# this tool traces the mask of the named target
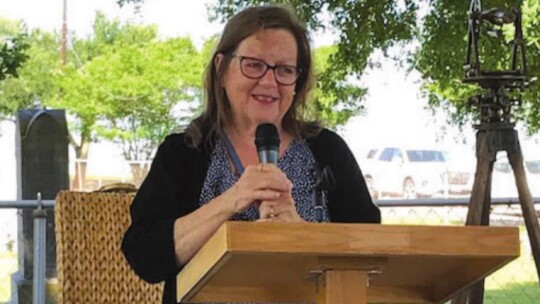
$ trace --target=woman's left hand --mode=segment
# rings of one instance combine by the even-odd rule
[[[300,222],[304,221],[299,215],[296,209],[295,202],[291,194],[291,190],[286,192],[282,192],[279,198],[272,200],[262,201],[259,206],[259,210],[260,218],[258,221],[262,221],[266,222],[270,221],[281,222]]]

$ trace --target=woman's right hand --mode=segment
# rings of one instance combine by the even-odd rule
[[[247,166],[243,174],[235,185],[222,194],[193,212],[177,219],[174,225],[174,241],[176,254],[179,266],[187,263],[219,227],[233,215],[244,211],[254,203],[264,201],[274,201],[285,193],[290,192],[292,186],[283,172],[273,164],[266,164],[260,165]]]
[[[244,211],[256,202],[278,199],[282,193],[290,191],[291,185],[286,175],[276,166],[272,164],[260,164],[258,165],[251,165],[246,167],[244,172],[235,185],[228,190],[229,193],[232,197],[233,207],[234,213],[239,213]]]

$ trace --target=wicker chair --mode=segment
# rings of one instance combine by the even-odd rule
[[[55,212],[55,230],[57,249],[58,291],[58,300],[60,304],[99,303],[161,303],[163,284],[151,285],[146,283],[136,276],[127,263],[120,249],[121,239],[129,224],[129,207],[134,194],[124,193],[108,193],[96,192],[92,193],[63,191],[59,193],[56,199]]]

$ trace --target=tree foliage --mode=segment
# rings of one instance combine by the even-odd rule
[[[188,38],[159,39],[156,26],[144,26],[107,19],[103,14],[97,13],[92,35],[83,39],[71,34],[66,66],[61,66],[58,48],[60,39],[57,34],[34,31],[29,35],[29,59],[21,69],[19,78],[9,77],[0,84],[0,109],[7,115],[13,115],[17,109],[39,106],[65,109],[74,120],[70,127],[72,145],[75,149],[77,158],[86,159],[90,142],[99,139],[105,139],[119,143],[126,160],[146,160],[150,158],[158,144],[170,132],[186,123],[186,119],[192,115],[192,109],[199,107],[203,66],[201,56]]]
[[[349,118],[359,113],[364,108],[357,103],[362,99],[367,90],[351,83],[348,77],[344,76],[342,72],[331,68],[331,58],[337,53],[337,46],[326,46],[316,49],[314,53],[315,73],[318,79],[315,90],[313,93],[313,99],[315,102],[308,104],[311,106],[310,113],[325,122],[325,125],[332,128],[345,124]]]
[[[29,34],[25,32],[24,27],[20,21],[1,20],[2,25],[8,24],[17,25],[9,27],[3,26],[0,29],[0,35],[5,36],[24,36],[26,46],[24,52],[25,59],[17,69],[17,75],[7,74],[4,80],[0,81],[0,114],[6,117],[13,117],[17,110],[27,108],[32,108],[41,103],[53,91],[51,72],[59,68],[58,50],[58,40],[54,34],[44,32],[36,29]]]
[[[182,103],[194,100],[200,91],[202,75],[202,66],[199,54],[189,39],[183,38],[175,38],[162,41],[157,38],[157,29],[151,26],[123,25],[115,21],[109,21],[102,15],[98,15],[94,27],[94,36],[92,41],[78,41],[73,45],[78,57],[85,61],[80,63],[75,60],[61,71],[55,80],[60,92],[51,102],[57,106],[63,106],[79,118],[81,132],[92,132],[92,136],[104,138],[122,143],[124,155],[128,160],[147,160],[157,145],[167,133],[182,123],[177,107]]]
[[[26,52],[29,46],[27,42],[27,36],[23,24],[20,22],[11,21],[0,18],[0,82],[8,76],[18,77],[18,71],[22,64],[27,60],[28,56]]]
[[[438,0],[431,2],[431,8],[424,20],[424,25],[419,34],[421,45],[413,61],[413,66],[422,73],[429,102],[432,107],[440,107],[448,111],[450,120],[460,123],[468,122],[478,114],[475,110],[470,108],[468,104],[469,97],[479,93],[477,86],[463,84],[461,80],[465,76],[463,66],[466,56],[468,26],[467,26],[469,3]],[[540,2],[533,0],[491,0],[482,2],[482,9],[496,8],[509,9],[514,6],[521,8],[523,16],[523,33],[525,40],[528,70],[530,76],[537,76],[540,71],[540,49],[538,25],[540,21]],[[502,29],[504,35],[500,38],[490,37],[485,30],[479,34],[479,53],[483,71],[505,71],[510,70],[511,56],[511,41],[514,37],[514,25],[505,25]],[[530,132],[537,132],[540,128],[540,88],[537,82],[526,90],[523,98],[524,102],[515,112],[516,119],[525,122]],[[484,22],[482,27],[486,29],[490,26]]]
[[[130,3],[135,5],[138,6],[142,5],[144,2],[144,0],[116,0],[116,2],[120,7],[124,7],[123,6]]]
[[[13,23],[10,24],[7,20],[0,20],[0,30],[3,34],[0,41],[0,81],[5,79],[9,75],[16,77],[18,76],[18,71],[22,64],[27,60],[28,56],[25,51],[28,49],[28,44],[26,40],[26,34],[17,30],[13,30]]]
[[[419,0],[384,1],[368,0],[351,1],[343,0],[286,0],[278,1],[256,0],[243,0],[233,1],[221,0],[211,8],[213,18],[225,21],[232,15],[250,5],[260,5],[270,3],[282,3],[291,6],[313,32],[326,27],[338,36],[337,51],[329,57],[329,69],[319,74],[319,89],[328,94],[328,98],[316,98],[316,109],[323,109],[322,104],[340,109],[342,104],[348,104],[353,108],[361,103],[364,90],[357,91],[358,95],[347,102],[342,101],[347,97],[331,93],[338,83],[345,83],[351,80],[351,76],[361,75],[370,63],[370,56],[375,51],[380,50],[388,56],[390,50],[402,49],[398,52],[400,63],[407,63],[410,69],[417,69],[423,77],[423,87],[432,108],[442,108],[449,113],[449,121],[460,123],[469,122],[474,116],[476,110],[469,108],[467,101],[469,96],[479,93],[475,86],[466,85],[461,82],[464,75],[463,67],[467,42],[467,12],[471,1]],[[532,77],[539,75],[540,32],[538,28],[540,20],[540,3],[536,0],[490,0],[482,2],[482,9],[497,7],[507,9],[513,6],[521,7],[523,14],[523,31],[525,39],[529,73]],[[508,29],[508,25],[503,29],[505,39],[489,39],[483,35],[480,47],[481,59],[488,70],[508,69],[509,59],[508,44],[513,34],[513,29]],[[531,133],[540,130],[540,89],[537,81],[525,92],[523,105],[516,110],[516,118],[525,122]],[[406,45],[417,45],[417,49],[411,52],[407,51]],[[347,90],[336,90],[346,95]]]

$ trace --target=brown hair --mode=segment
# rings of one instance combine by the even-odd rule
[[[186,136],[192,146],[198,147],[203,141],[203,137],[211,141],[227,125],[232,121],[230,104],[222,84],[222,78],[231,63],[231,56],[224,56],[218,68],[216,64],[216,55],[221,54],[228,55],[232,54],[243,40],[261,30],[278,28],[288,30],[294,37],[298,47],[297,64],[302,70],[295,86],[295,93],[292,104],[283,119],[283,128],[297,138],[307,138],[319,132],[321,128],[319,122],[307,122],[303,120],[303,114],[307,109],[306,102],[307,96],[313,85],[313,71],[311,51],[305,27],[300,23],[289,9],[281,6],[263,6],[247,8],[231,18],[226,25],[216,49],[206,68],[204,85],[206,106],[204,112],[190,123],[186,130]]]

